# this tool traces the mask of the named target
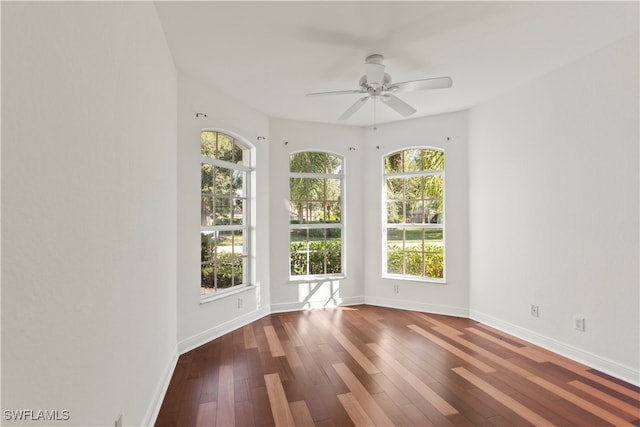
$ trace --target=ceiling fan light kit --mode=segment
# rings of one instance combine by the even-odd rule
[[[391,76],[385,72],[384,56],[379,54],[368,55],[365,61],[365,74],[359,79],[359,89],[310,93],[305,96],[309,97],[331,95],[360,94],[366,94],[360,98],[341,115],[338,120],[347,120],[360,109],[371,98],[374,102],[374,129],[375,127],[375,101],[379,99],[383,103],[403,117],[407,117],[415,113],[417,110],[393,94],[395,93],[446,88],[452,87],[453,80],[449,77],[429,78],[396,83],[392,83]]]

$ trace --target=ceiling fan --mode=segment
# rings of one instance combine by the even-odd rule
[[[408,117],[416,112],[417,110],[393,94],[396,93],[431,89],[450,88],[453,82],[449,76],[393,83],[389,74],[385,73],[384,56],[379,54],[368,55],[365,61],[365,74],[359,79],[359,89],[310,93],[305,95],[309,97],[332,95],[355,94],[367,94],[360,98],[341,115],[337,120],[345,120],[349,118],[362,107],[370,99],[379,100],[386,105],[404,117]]]

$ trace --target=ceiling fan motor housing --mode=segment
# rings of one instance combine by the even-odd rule
[[[374,85],[369,83],[366,74],[362,76],[359,81],[359,85],[362,89],[366,91],[371,95],[373,95],[371,91],[383,92],[381,91],[387,90],[388,86],[391,82],[391,77],[388,73],[384,73],[383,80],[381,84]]]

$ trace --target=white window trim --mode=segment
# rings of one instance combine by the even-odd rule
[[[444,179],[445,183],[443,190],[443,211],[444,217],[442,223],[434,224],[427,223],[423,224],[405,223],[389,224],[387,221],[387,206],[386,191],[387,179],[403,177],[436,176],[440,175],[444,177],[446,168],[442,170],[433,170],[402,172],[388,173],[384,172],[385,168],[385,159],[393,154],[404,151],[415,149],[440,151],[445,154],[445,166],[446,164],[446,153],[444,149],[438,147],[422,146],[402,148],[388,153],[382,156],[382,207],[381,211],[382,227],[381,226],[382,235],[381,242],[382,278],[389,279],[422,283],[447,284],[447,264],[446,221],[446,178]],[[442,238],[443,246],[443,278],[437,278],[426,276],[417,276],[403,275],[387,273],[387,232],[389,228],[442,229],[443,236]]]
[[[243,224],[237,225],[204,226],[200,224],[200,234],[204,231],[237,231],[239,230],[244,232],[243,244],[243,257],[245,260],[243,267],[244,283],[229,288],[221,289],[211,293],[205,294],[200,294],[200,304],[203,304],[235,295],[236,294],[257,288],[252,281],[254,265],[252,261],[253,239],[251,235],[252,227],[251,221],[252,215],[252,200],[254,199],[252,183],[252,176],[255,172],[255,167],[241,163],[235,163],[200,155],[199,167],[203,163],[219,167],[246,172],[246,176],[243,182],[246,194],[245,199],[246,201],[243,214],[244,218]],[[201,132],[215,132],[224,134],[241,143],[244,149],[249,151],[249,158],[247,162],[250,165],[254,163],[255,147],[244,138],[232,132],[222,129],[211,128],[201,129]]]
[[[288,237],[289,257],[289,278],[288,283],[298,283],[313,280],[317,281],[343,279],[347,278],[346,267],[346,246],[345,225],[346,221],[344,213],[346,204],[345,179],[346,158],[342,155],[334,152],[321,150],[302,150],[289,153],[289,157],[295,154],[308,152],[315,153],[326,153],[340,158],[342,163],[341,172],[337,174],[305,173],[295,172],[289,171],[288,178],[309,178],[340,179],[341,202],[340,206],[341,210],[341,220],[339,224],[335,223],[311,224],[293,224],[289,223],[289,230],[296,229],[325,229],[327,228],[340,229],[341,249],[341,273],[310,275],[291,275],[291,253],[290,249],[291,245],[290,232]],[[291,199],[288,199],[289,204]]]

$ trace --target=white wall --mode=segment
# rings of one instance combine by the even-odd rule
[[[638,38],[636,34],[483,105],[472,108],[470,116],[470,222],[471,284],[470,301],[472,317],[496,326],[638,384],[640,322],[639,267]],[[580,332],[573,329],[573,316],[586,318],[586,332]],[[540,306],[540,317],[535,319],[529,313],[531,303]]]
[[[181,353],[211,340],[268,313],[270,301],[269,290],[269,236],[271,232],[269,221],[270,188],[269,183],[269,124],[266,116],[242,105],[212,88],[203,85],[181,73],[178,80],[178,217],[178,243],[177,259],[178,281],[177,299],[178,309],[178,346]],[[226,131],[243,138],[255,147],[255,176],[254,187],[257,193],[252,214],[255,226],[252,230],[254,244],[251,256],[254,265],[252,282],[255,286],[240,293],[202,304],[200,295],[200,133],[202,129],[216,129]],[[207,114],[207,117],[196,118],[196,112]],[[239,309],[238,298],[242,298],[242,307]],[[258,140],[258,135],[267,139]]]
[[[377,130],[369,128],[366,133],[364,146],[365,158],[364,179],[366,183],[363,250],[367,265],[364,278],[366,303],[461,316],[468,315],[468,203],[467,154],[467,112],[459,112],[377,126]],[[445,200],[446,284],[382,278],[382,255],[381,244],[382,234],[381,197],[383,190],[382,164],[385,156],[398,150],[418,146],[427,146],[443,149],[445,153]],[[399,285],[399,293],[393,294],[393,285]]]
[[[461,112],[385,125],[379,125],[377,130],[274,119],[270,121],[271,215],[271,234],[282,238],[272,238],[270,248],[273,255],[271,265],[271,310],[278,311],[327,306],[366,303],[458,315],[468,315],[467,164],[466,144],[467,134],[467,113]],[[381,243],[382,233],[381,223],[382,159],[386,154],[404,148],[424,145],[446,149],[446,194],[447,284],[382,279]],[[288,259],[288,158],[291,153],[304,150],[327,150],[344,156],[346,177],[345,211],[346,247],[346,277],[340,280],[290,281]],[[400,284],[400,294],[392,293],[393,284]]]
[[[2,186],[2,409],[69,410],[70,419],[65,425],[112,425],[120,413],[128,426],[152,422],[158,400],[162,398],[164,383],[175,363],[176,345],[175,279],[176,275],[176,73],[152,3],[116,3],[2,2]],[[51,424],[51,422],[22,422],[17,424]]]
[[[271,119],[270,124],[270,177],[271,191],[270,198],[271,234],[270,251],[272,255],[270,268],[271,278],[271,307],[273,311],[282,311],[359,303],[364,303],[364,291],[363,226],[366,215],[363,207],[365,186],[363,182],[364,166],[364,146],[363,141],[364,131],[360,128],[276,119]],[[301,281],[289,281],[289,157],[291,153],[308,150],[319,150],[332,152],[344,157],[345,185],[343,220],[344,236],[345,278],[331,280]]]

